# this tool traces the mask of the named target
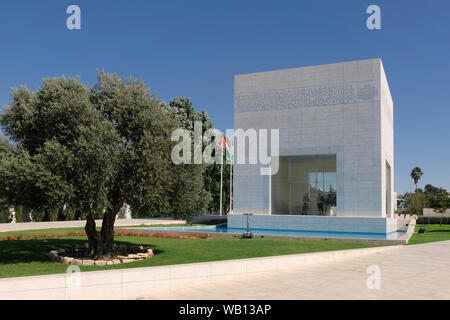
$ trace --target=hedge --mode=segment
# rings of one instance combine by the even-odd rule
[[[416,223],[419,224],[440,224],[441,222],[441,217],[432,217],[422,216],[418,216]],[[443,217],[442,220],[442,224],[450,224],[450,217]]]

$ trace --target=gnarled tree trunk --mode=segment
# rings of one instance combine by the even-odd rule
[[[94,255],[98,254],[99,246],[99,241],[100,235],[98,231],[96,229],[96,225],[94,215],[91,211],[87,216],[86,224],[85,226],[85,230],[88,240],[89,249],[89,253],[90,255]]]
[[[95,256],[107,255],[108,253],[112,252],[112,250],[114,239],[114,225],[116,216],[119,211],[121,207],[121,202],[118,202],[113,205],[111,209],[106,211],[103,218],[101,230],[100,232],[96,230],[96,225],[93,212],[88,213],[85,229],[88,239],[89,249],[90,255]]]

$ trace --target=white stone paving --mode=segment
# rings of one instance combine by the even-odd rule
[[[330,263],[322,263],[293,269],[243,277],[236,280],[217,282],[212,284],[202,285],[159,293],[148,297],[150,299],[257,299],[390,299],[450,299],[450,241],[445,241],[425,244],[406,246],[368,256],[355,257],[341,260]],[[372,265],[378,265],[381,272],[381,289],[368,289],[367,284],[368,277],[367,268]]]

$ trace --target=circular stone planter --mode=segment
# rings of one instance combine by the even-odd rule
[[[144,260],[153,256],[153,250],[147,246],[138,245],[114,244],[112,253],[108,255],[98,257],[88,256],[88,248],[87,244],[82,247],[68,247],[63,249],[59,249],[51,251],[48,254],[49,259],[53,261],[72,265],[95,266],[99,266],[114,265],[123,263],[127,263]]]

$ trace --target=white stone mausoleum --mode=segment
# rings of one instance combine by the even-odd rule
[[[228,217],[228,227],[246,227],[245,213],[252,213],[251,228],[344,232],[389,233],[397,230],[397,225],[393,217],[394,202],[393,191],[394,154],[393,149],[393,103],[381,59],[365,60],[239,75],[235,76],[235,130],[242,129],[245,133],[249,129],[279,129],[279,148],[278,171],[274,170],[274,157],[272,157],[272,175],[262,175],[260,169],[267,166],[259,162],[242,164],[236,159],[234,178],[234,211]],[[250,140],[249,135],[246,139],[236,138],[235,151],[243,142],[248,150]],[[273,154],[269,144],[269,156]]]

